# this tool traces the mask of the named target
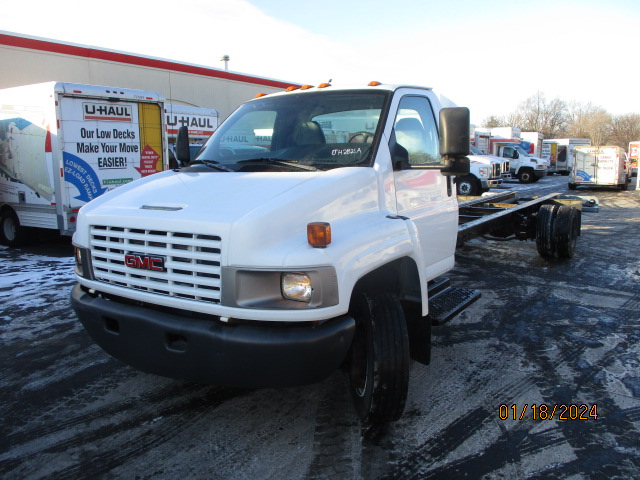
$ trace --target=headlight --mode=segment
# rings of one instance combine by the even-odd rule
[[[77,247],[74,247],[75,251],[74,250],[75,262],[75,271],[79,276],[83,276],[84,275],[83,266],[83,250]]]
[[[312,291],[313,291],[310,277],[305,274],[299,273],[283,273],[281,279],[282,295],[285,299],[309,303],[311,301]]]
[[[488,177],[489,175],[489,167],[481,167],[479,170],[479,172],[480,176],[484,177]]]

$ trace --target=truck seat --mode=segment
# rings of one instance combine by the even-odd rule
[[[309,121],[299,124],[295,132],[294,137],[296,145],[308,145],[325,144],[326,142],[323,130],[317,122],[313,121]]]

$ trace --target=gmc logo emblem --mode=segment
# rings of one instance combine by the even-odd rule
[[[164,262],[164,258],[160,256],[147,255],[141,254],[125,254],[124,262],[127,267],[139,269],[163,272],[165,271]]]

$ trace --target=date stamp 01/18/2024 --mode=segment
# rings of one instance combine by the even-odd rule
[[[523,420],[527,419],[538,420],[596,420],[598,417],[598,411],[597,404],[590,405],[584,404],[523,404],[519,405],[515,404],[510,405],[504,404],[499,405],[499,418],[502,420]]]

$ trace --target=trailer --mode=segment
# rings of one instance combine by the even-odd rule
[[[0,240],[10,246],[19,246],[29,241],[32,227],[70,235],[74,232],[78,210],[88,202],[117,187],[165,169],[166,163],[163,114],[164,99],[159,93],[136,90],[71,83],[50,82],[0,90]]]

